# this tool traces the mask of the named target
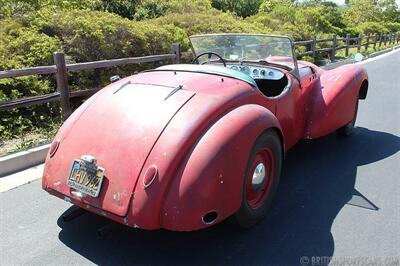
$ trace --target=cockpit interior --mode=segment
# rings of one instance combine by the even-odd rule
[[[227,64],[226,67],[236,71],[239,71],[250,76],[256,83],[259,89],[265,96],[270,97],[275,97],[280,95],[285,89],[288,85],[288,79],[286,75],[282,72],[274,68],[267,67],[256,65],[231,64]]]

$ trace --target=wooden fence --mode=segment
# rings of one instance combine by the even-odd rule
[[[171,48],[172,53],[168,54],[116,59],[72,64],[66,64],[64,53],[58,52],[54,53],[54,65],[10,70],[0,71],[0,79],[5,78],[11,78],[23,76],[34,75],[54,74],[56,76],[57,90],[56,92],[39,96],[28,97],[20,99],[7,101],[0,101],[0,111],[40,104],[56,101],[60,101],[62,112],[62,117],[64,120],[72,113],[70,102],[70,98],[81,97],[89,97],[95,93],[100,89],[86,89],[78,91],[69,91],[68,84],[68,73],[82,70],[104,68],[133,64],[166,61],[171,61],[175,63],[181,63],[181,59],[193,56],[191,52],[181,52],[181,44],[173,44]],[[348,56],[350,48],[355,47],[360,53],[361,47],[368,49],[369,45],[373,45],[374,50],[378,46],[399,43],[400,39],[400,34],[393,34],[369,36],[363,36],[360,34],[357,38],[350,38],[350,34],[343,38],[339,38],[335,35],[328,39],[319,39],[313,38],[310,40],[294,42],[296,46],[305,46],[311,48],[298,56],[311,56],[315,59],[318,52],[330,52],[330,60],[334,61],[337,51],[341,49],[345,49],[345,55]],[[317,48],[317,44],[325,43],[332,42],[332,46],[324,48]],[[367,41],[363,42],[364,38]]]
[[[344,38],[340,38],[333,34],[332,38],[322,39],[316,39],[314,36],[311,40],[299,41],[293,43],[297,46],[304,46],[310,49],[299,54],[299,56],[310,56],[315,60],[319,52],[328,52],[331,61],[336,61],[336,55],[339,50],[345,49],[345,57],[348,57],[350,48],[356,48],[359,53],[363,47],[365,47],[365,51],[371,46],[374,50],[378,47],[394,44],[399,43],[400,39],[400,34],[379,34],[371,36],[364,36],[361,34],[357,37],[351,38],[349,33]],[[317,48],[318,45],[324,44],[325,43],[331,43],[330,47]]]
[[[63,121],[71,114],[70,99],[78,97],[88,97],[100,90],[98,89],[87,89],[76,91],[70,91],[68,87],[68,73],[83,70],[104,68],[143,63],[166,61],[176,63],[180,63],[182,58],[189,57],[193,54],[190,52],[181,52],[181,44],[172,44],[172,54],[153,55],[151,56],[136,57],[106,60],[89,62],[70,64],[66,64],[64,52],[55,52],[53,55],[54,61],[54,65],[1,71],[0,72],[0,79],[5,78],[11,78],[23,76],[34,75],[55,74],[57,86],[57,91],[53,93],[38,96],[28,97],[20,99],[7,101],[0,101],[0,111],[40,104],[56,101],[60,101]]]

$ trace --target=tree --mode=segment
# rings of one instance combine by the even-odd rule
[[[378,15],[380,20],[384,22],[395,22],[400,23],[400,7],[397,5],[396,0],[381,0],[380,2],[379,0],[377,7],[379,11]]]
[[[217,9],[221,10],[225,12],[228,11],[232,12],[241,17],[245,18],[256,14],[258,11],[262,2],[262,0],[213,0],[212,2],[212,6]]]
[[[298,3],[297,0],[263,0],[260,6],[259,11],[260,12],[266,12],[268,13],[272,11],[275,7],[280,6],[291,6],[289,7],[297,6]]]
[[[351,25],[357,25],[364,22],[371,21],[377,21],[378,14],[378,10],[377,5],[375,0],[350,0],[349,2],[349,6],[345,11],[344,13],[346,18]]]

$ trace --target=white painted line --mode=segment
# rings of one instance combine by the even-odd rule
[[[400,52],[400,49],[395,49],[395,50],[388,52],[382,54],[375,57],[369,58],[363,61],[355,63],[357,64],[361,64],[361,65],[365,64],[381,59],[385,57],[393,54],[397,52]]]
[[[25,184],[41,178],[43,173],[44,165],[45,164],[41,164],[41,165],[36,166],[17,173],[8,176],[2,177],[0,179],[0,192],[8,191],[9,190]]]

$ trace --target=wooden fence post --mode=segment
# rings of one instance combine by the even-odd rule
[[[311,46],[312,56],[315,63],[316,57],[316,38],[317,37],[313,36],[311,38],[312,41]]]
[[[346,43],[345,52],[345,57],[348,57],[349,53],[350,36],[350,34],[346,34],[346,38],[345,43]]]
[[[67,70],[64,53],[60,52],[55,52],[53,55],[55,65],[56,65],[57,70],[56,74],[57,90],[60,94],[60,100],[62,112],[62,119],[65,121],[71,113],[70,101],[69,94],[68,85],[67,74]]]
[[[357,49],[358,53],[361,51],[362,37],[363,35],[360,33],[358,37],[357,43],[358,41],[357,45]]]
[[[370,37],[369,35],[364,37],[366,38],[365,48],[365,51],[369,50],[368,49]]]
[[[335,57],[337,45],[337,38],[336,34],[333,34],[332,37],[332,45],[333,43],[332,47],[331,56],[331,61],[335,61]]]
[[[382,45],[383,39],[383,35],[384,34],[380,33],[379,42],[379,47],[383,46]]]
[[[373,49],[376,51],[376,46],[378,37],[377,33],[374,37]]]
[[[387,36],[385,33],[384,38],[384,44],[386,47],[387,43]]]
[[[174,43],[171,48],[173,53],[176,55],[175,62],[176,64],[180,64],[181,62],[181,44],[179,43]]]

